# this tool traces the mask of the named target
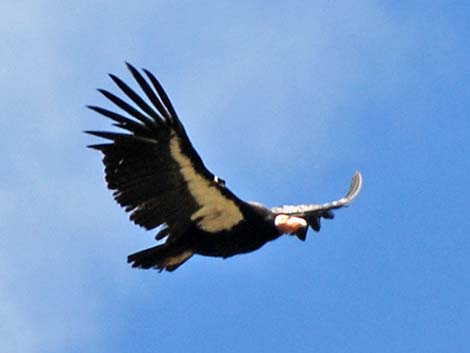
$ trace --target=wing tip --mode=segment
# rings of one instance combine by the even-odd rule
[[[360,192],[361,191],[363,182],[363,178],[362,174],[358,171],[356,171],[353,176],[351,182],[349,190],[344,199],[346,199],[348,203],[355,199]]]

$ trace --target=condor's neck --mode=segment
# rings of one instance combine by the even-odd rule
[[[275,239],[281,235],[282,235],[274,224],[275,214],[265,207],[259,204],[249,203],[245,203],[241,208],[244,218],[245,222],[250,226],[252,232],[259,236],[263,236],[267,241]]]

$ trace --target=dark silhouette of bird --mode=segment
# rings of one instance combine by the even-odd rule
[[[130,103],[105,90],[98,90],[120,109],[119,113],[96,106],[87,106],[92,110],[112,120],[116,126],[126,132],[84,131],[108,141],[87,146],[103,153],[107,187],[112,190],[115,200],[130,213],[130,219],[136,224],[149,230],[160,227],[155,240],[167,239],[163,243],[127,256],[133,267],[173,271],[195,254],[224,258],[253,251],[284,234],[294,235],[305,241],[308,227],[319,232],[321,218],[330,219],[334,217],[332,210],[346,206],[357,196],[361,189],[362,177],[358,171],[353,177],[349,191],[343,198],[329,203],[268,208],[256,203],[242,201],[227,188],[224,181],[209,171],[194,148],[164,89],[152,73],[143,68],[143,74],[127,63],[128,68],[144,95],[144,99],[119,78],[110,73],[111,78],[127,97]]]

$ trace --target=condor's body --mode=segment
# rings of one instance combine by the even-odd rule
[[[264,208],[248,204],[246,205],[239,205],[243,213],[243,221],[232,228],[213,233],[202,230],[197,227],[193,227],[188,233],[188,241],[193,241],[195,253],[207,256],[213,256],[226,258],[238,254],[247,253],[258,249],[268,242],[277,238],[282,235],[274,224],[274,219],[276,215]]]

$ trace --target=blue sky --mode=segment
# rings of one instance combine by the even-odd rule
[[[467,208],[470,161],[470,5],[463,1],[408,2],[372,1],[265,2],[121,1],[45,2],[7,1],[0,4],[2,118],[0,122],[2,169],[0,176],[0,303],[0,349],[6,352],[295,352],[467,352],[470,321],[470,223]],[[153,234],[133,226],[105,188],[100,155],[83,147],[96,141],[81,130],[107,128],[109,123],[83,107],[87,104],[106,104],[94,88],[115,89],[106,74],[110,71],[130,82],[123,61],[152,70],[164,85],[198,150],[212,171],[227,180],[228,186],[240,197],[273,206],[285,203],[326,202],[343,195],[355,170],[364,172],[364,191],[349,209],[337,211],[335,221],[324,222],[321,233],[309,233],[306,243],[285,236],[257,252],[225,260],[196,257],[172,274],[130,269],[125,260],[128,254],[153,244]]]

